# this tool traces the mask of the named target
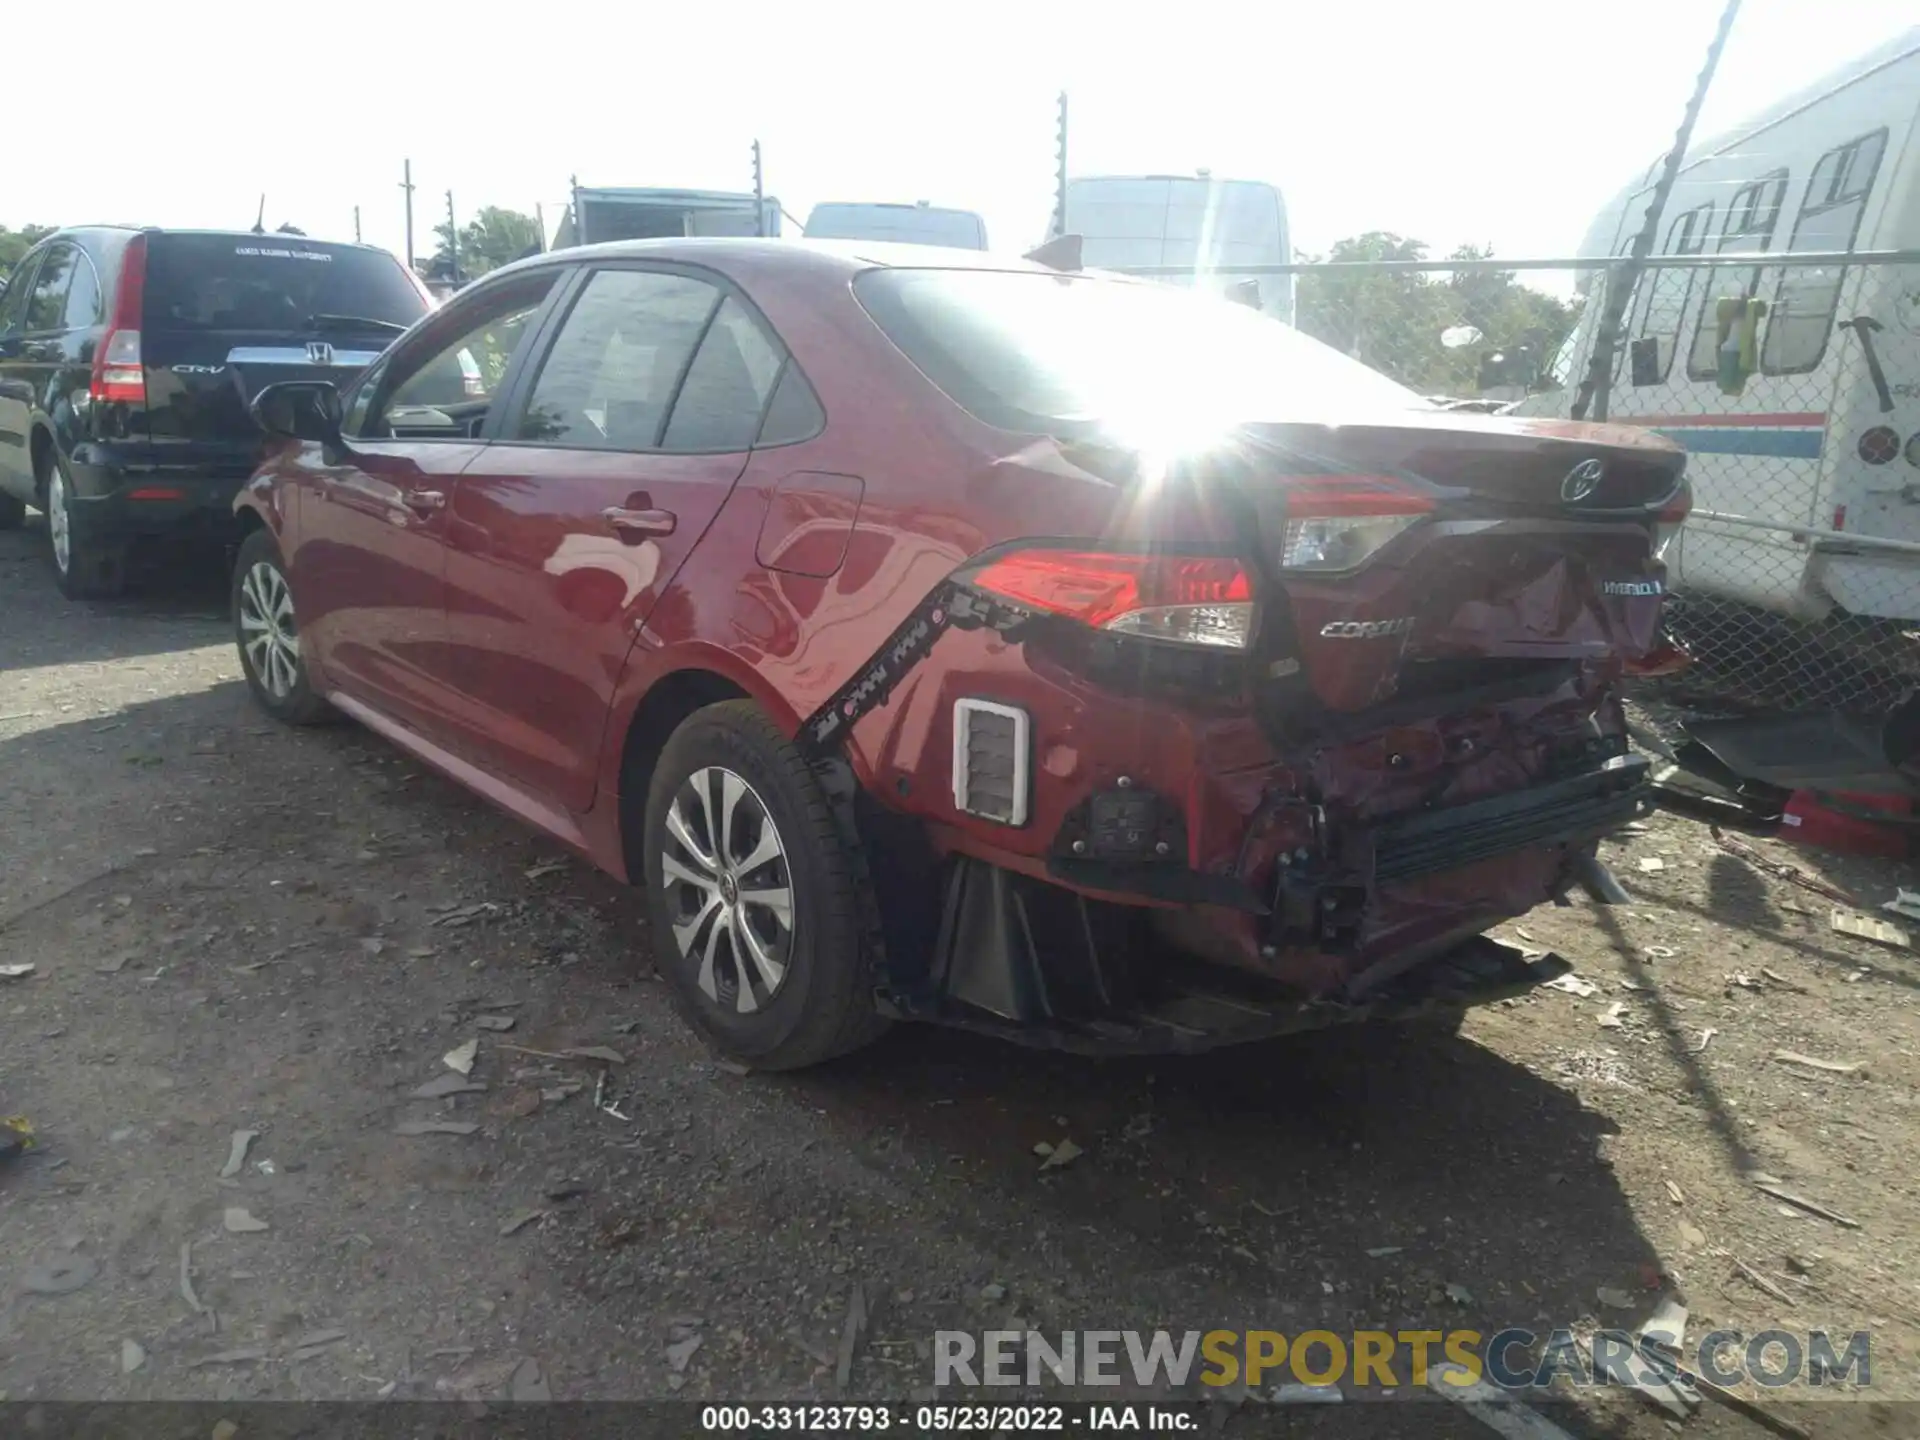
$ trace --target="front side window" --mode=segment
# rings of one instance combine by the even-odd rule
[[[1430,407],[1418,394],[1293,328],[1242,305],[1172,287],[1089,276],[1073,277],[1029,271],[883,269],[867,271],[855,281],[855,294],[878,325],[933,383],[969,412],[1000,429],[1070,436],[1135,432],[1144,444],[1197,442],[1237,422],[1340,419]]]
[[[366,436],[414,439],[465,439],[478,437],[515,357],[559,272],[542,269],[471,295],[468,301],[446,311],[430,329],[389,362],[390,380],[376,388],[362,387],[374,397],[367,409]]]
[[[1723,219],[1716,254],[1769,251],[1788,182],[1788,172],[1782,168],[1743,186],[1735,193]],[[1708,271],[1689,357],[1688,376],[1694,379],[1713,379],[1718,373],[1720,299],[1752,299],[1758,294],[1761,273],[1758,267],[1715,266]]]
[[[21,328],[29,298],[33,290],[33,273],[38,256],[30,254],[17,265],[9,278],[6,290],[0,294],[0,335]]]
[[[507,438],[548,445],[613,450],[651,450],[659,448],[670,408],[721,297],[715,286],[683,275],[635,269],[606,269],[594,273],[572,306],[536,376],[525,410]]]
[[[71,244],[58,243],[49,248],[41,261],[26,308],[24,328],[27,333],[57,332],[64,329],[67,300],[76,267],[80,260],[79,252]]]
[[[1792,252],[1851,252],[1888,137],[1883,128],[1827,152],[1815,165],[1789,247]],[[1805,373],[1818,366],[1833,326],[1846,267],[1829,265],[1783,267],[1761,354],[1762,371],[1767,374]]]

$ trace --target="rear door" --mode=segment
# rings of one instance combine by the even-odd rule
[[[440,743],[446,743],[450,686],[443,589],[445,524],[456,478],[480,452],[490,406],[509,382],[514,362],[563,272],[544,268],[471,291],[379,362],[356,392],[346,418],[347,448],[338,454],[307,445],[292,469],[297,513],[289,564],[304,635],[327,682]]]
[[[593,802],[596,760],[613,689],[637,632],[725,501],[743,469],[785,355],[755,310],[710,273],[612,264],[586,272],[507,415],[500,435],[462,475],[456,488],[448,535],[448,621],[464,745],[519,786],[578,813]]]
[[[257,460],[262,436],[247,412],[252,398],[269,383],[294,379],[326,379],[343,387],[429,309],[429,301],[396,260],[384,251],[280,235],[153,232],[148,236],[141,349],[146,367],[150,431],[158,464],[191,466],[213,477],[244,479]]]

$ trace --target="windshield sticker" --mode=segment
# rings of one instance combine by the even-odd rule
[[[329,253],[278,247],[250,246],[240,246],[235,249],[235,255],[302,260],[326,263],[331,263],[333,256]]]

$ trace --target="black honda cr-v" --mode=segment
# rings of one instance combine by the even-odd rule
[[[278,380],[316,378],[344,384],[433,305],[424,287],[385,250],[277,234],[80,227],[59,230],[27,253],[0,298],[0,529],[19,525],[29,503],[46,512],[49,555],[61,589],[70,597],[110,594],[122,587],[130,547],[144,538],[171,535],[225,537],[233,525],[231,501],[254,467],[263,437],[248,411],[251,398]]]

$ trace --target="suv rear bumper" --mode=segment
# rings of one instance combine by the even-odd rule
[[[91,445],[79,447],[68,461],[74,521],[91,540],[112,542],[164,536],[226,541],[237,537],[239,530],[233,511],[233,500],[252,472],[251,459],[240,459],[225,451],[193,451],[156,460],[154,447]]]

